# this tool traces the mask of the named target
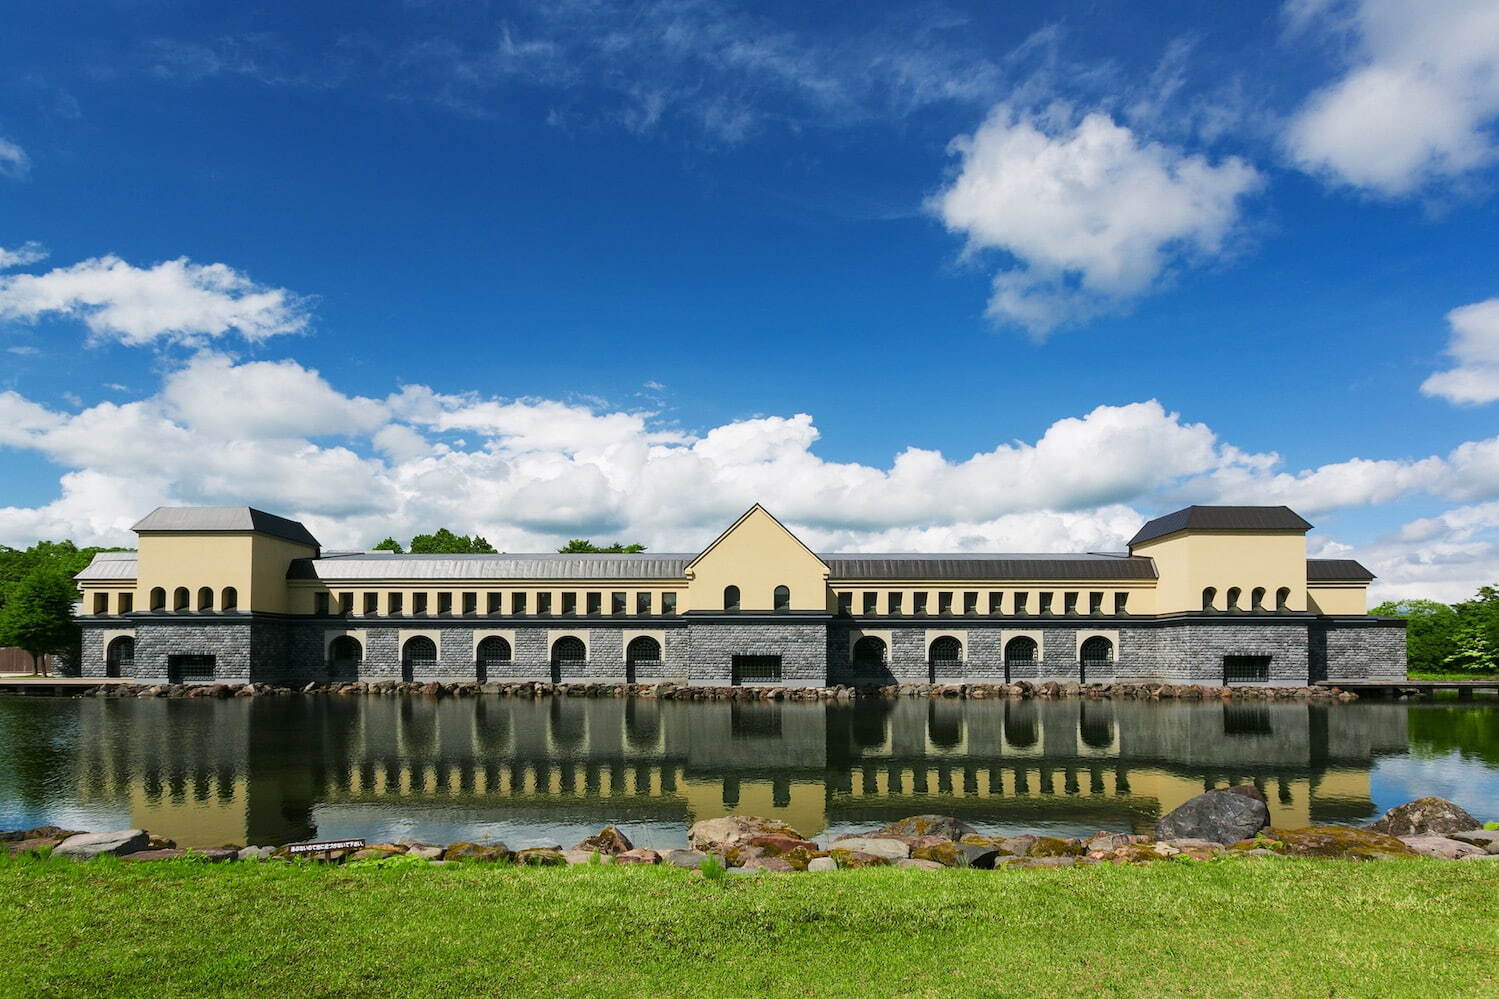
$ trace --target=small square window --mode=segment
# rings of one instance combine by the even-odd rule
[[[666,592],[662,594],[662,613],[665,615],[674,615],[677,611],[677,594],[674,592]]]
[[[477,611],[477,594],[472,592],[466,592],[462,594],[462,613],[465,615],[474,615]]]
[[[1042,615],[1048,615],[1052,614],[1053,593],[1048,591],[1039,593],[1039,602],[1038,613]]]
[[[104,593],[99,593],[94,595],[93,600],[93,613],[97,615],[106,615],[108,612],[108,595]]]
[[[518,593],[513,593],[511,602],[512,614],[519,615],[525,615],[528,610],[528,594],[522,592]]]
[[[133,594],[129,593],[121,593],[118,597],[118,613],[123,615],[133,612]]]
[[[428,612],[428,606],[429,594],[425,592],[413,593],[412,608],[413,615],[426,615]]]
[[[330,595],[325,592],[319,592],[314,595],[315,603],[315,613],[319,616],[327,616],[329,613]]]
[[[864,615],[872,616],[877,614],[877,608],[878,594],[874,592],[865,592],[862,596],[862,611]]]
[[[988,613],[991,615],[998,615],[1002,614],[1002,604],[1003,594],[999,592],[991,592],[988,596]]]
[[[550,592],[541,592],[537,594],[537,615],[550,615],[552,611],[552,598],[553,594]]]
[[[950,592],[938,592],[938,614],[944,616],[950,616],[953,611],[953,594]]]
[[[918,591],[913,594],[913,614],[919,616],[923,616],[927,614],[928,593],[924,591]]]
[[[627,594],[623,592],[613,592],[611,595],[611,615],[623,615],[627,613]]]
[[[589,592],[586,596],[586,614],[593,616],[601,615],[602,610],[602,594],[598,592]]]
[[[963,598],[963,615],[976,615],[978,612],[978,592],[965,592]]]
[[[652,594],[649,592],[636,592],[636,613],[642,615],[650,615],[652,612]]]
[[[453,595],[449,592],[439,592],[437,599],[437,611],[439,615],[450,615],[453,610]]]
[[[903,614],[903,592],[896,591],[889,593],[887,602],[888,610],[888,614],[892,616],[899,616]]]
[[[365,593],[363,597],[363,613],[366,615],[374,615],[378,614],[378,593]]]
[[[853,597],[852,593],[837,593],[837,613],[841,616],[852,616]]]
[[[1023,615],[1027,614],[1028,592],[1017,592],[1014,596],[1013,613],[1017,615]]]
[[[564,592],[561,597],[561,613],[564,615],[575,615],[577,612],[577,594],[574,592]]]
[[[1075,592],[1064,592],[1064,614],[1069,615],[1076,615],[1078,611],[1078,594]]]
[[[387,613],[390,615],[401,615],[403,612],[404,594],[399,592],[393,592],[388,595],[387,602]]]
[[[498,593],[489,593],[487,596],[487,607],[486,611],[488,615],[494,616],[502,613],[502,594]]]
[[[1127,592],[1116,592],[1114,595],[1114,613],[1117,615],[1127,614],[1127,603],[1129,595]]]
[[[1090,592],[1089,597],[1089,615],[1099,615],[1103,613],[1103,606],[1104,594],[1101,592]]]

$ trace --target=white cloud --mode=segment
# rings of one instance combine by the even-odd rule
[[[1452,331],[1446,352],[1458,362],[1454,368],[1432,374],[1422,384],[1421,391],[1425,394],[1442,398],[1458,404],[1482,404],[1499,400],[1499,297],[1455,309],[1448,313],[1447,319]]]
[[[1347,184],[1389,196],[1408,195],[1433,179],[1454,177],[1493,161],[1496,150],[1493,122],[1499,111],[1499,6],[1489,0],[1350,0],[1346,2],[1295,3],[1289,9],[1294,29],[1330,22],[1353,36],[1353,58],[1345,75],[1311,96],[1290,122],[1284,140],[1293,159],[1301,168]]]
[[[0,136],[0,177],[4,177],[17,180],[23,179],[28,175],[30,168],[30,158],[23,148],[11,141]]]
[[[137,347],[160,340],[194,344],[235,331],[252,343],[277,335],[303,331],[308,323],[304,302],[287,290],[262,286],[224,264],[199,265],[182,258],[139,269],[110,254],[38,275],[0,276],[0,319],[34,321],[50,314],[83,319],[95,341],[114,340]]]
[[[1018,324],[1037,336],[1123,306],[1157,287],[1173,268],[1222,253],[1238,222],[1241,198],[1260,187],[1261,177],[1252,166],[1233,156],[1218,163],[1142,138],[1099,111],[1074,122],[1069,109],[1054,107],[1044,115],[1024,113],[1002,103],[973,135],[956,138],[950,148],[962,158],[957,179],[929,202],[950,230],[966,235],[969,252],[994,249],[1009,254],[1014,263],[998,272],[987,311],[996,321]]]
[[[8,249],[0,246],[0,270],[4,270],[31,264],[46,258],[49,254],[41,244],[34,241],[29,241],[14,249]]]

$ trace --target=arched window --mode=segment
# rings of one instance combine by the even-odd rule
[[[1226,592],[1226,609],[1231,612],[1240,610],[1239,603],[1241,596],[1241,589],[1237,587],[1231,587]]]
[[[164,588],[160,587],[155,587],[150,592],[149,609],[153,611],[161,611],[166,609],[166,592]]]
[[[121,636],[112,640],[109,644],[106,651],[106,677],[120,677],[131,674],[133,670],[134,653],[135,643],[133,638],[128,636]]]
[[[587,659],[586,647],[581,639],[571,636],[565,636],[560,638],[553,644],[551,657],[554,664],[569,663],[582,663]]]
[[[638,636],[630,641],[626,650],[626,664],[634,665],[638,663],[657,663],[661,661],[661,645],[655,638],[648,636]]]
[[[885,665],[887,658],[887,645],[880,637],[866,635],[856,641],[853,648],[853,660],[856,665],[869,666]]]
[[[361,644],[355,637],[345,635],[334,638],[329,647],[329,664],[336,671],[358,667],[362,661],[363,652]]]
[[[730,585],[724,588],[723,597],[724,611],[738,611],[740,608],[740,591],[738,586]]]
[[[207,587],[202,587],[198,589],[197,600],[197,610],[201,612],[204,611],[211,611],[213,608],[213,592],[211,588]]]
[[[1203,589],[1202,594],[1202,610],[1207,611],[1211,611],[1215,609],[1214,604],[1217,596],[1217,592],[1215,588],[1210,586]]]
[[[1100,636],[1093,636],[1084,641],[1080,650],[1080,660],[1084,666],[1106,666],[1112,664],[1114,656],[1114,650],[1112,642],[1107,638]]]
[[[222,590],[220,604],[220,609],[225,611],[237,610],[237,590],[233,587],[227,587]]]
[[[773,596],[773,609],[776,611],[788,611],[790,608],[790,588],[784,585],[779,585],[774,589]]]
[[[173,601],[173,609],[177,611],[186,611],[190,609],[190,597],[189,590],[184,587],[179,587],[174,590]]]
[[[476,660],[482,666],[487,666],[509,663],[512,659],[512,649],[508,640],[500,636],[488,636],[480,642],[476,651]]]
[[[941,636],[932,642],[929,651],[929,661],[934,662],[959,662],[962,658],[962,644],[957,638],[950,636]]]
[[[1265,587],[1255,587],[1251,593],[1251,610],[1257,612],[1261,612],[1265,610],[1264,603],[1266,592]]]
[[[435,643],[429,638],[425,636],[414,636],[405,642],[402,653],[402,662],[407,666],[432,666],[436,664],[437,658],[437,649]]]
[[[1008,641],[1005,646],[1005,663],[1007,667],[1033,665],[1036,661],[1038,649],[1037,644],[1032,638],[1025,636],[1016,636]]]
[[[1276,590],[1275,601],[1275,609],[1278,613],[1287,611],[1291,594],[1290,588],[1286,587],[1282,587]]]

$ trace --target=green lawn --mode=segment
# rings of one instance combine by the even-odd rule
[[[1499,678],[1499,674],[1489,673],[1424,671],[1414,670],[1407,673],[1408,680],[1419,681],[1447,682],[1454,681],[1492,681]]]
[[[1005,872],[875,870],[708,880],[672,869],[622,868],[519,869],[488,866],[319,868],[310,866],[0,860],[0,910],[7,913],[11,958],[0,965],[0,995],[413,996],[934,996],[1495,996],[1499,988],[1499,867],[1493,864],[1410,861],[1368,863],[1267,860]]]

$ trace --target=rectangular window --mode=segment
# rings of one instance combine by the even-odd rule
[[[1053,593],[1049,591],[1039,593],[1039,604],[1038,613],[1042,615],[1050,615],[1052,612]]]
[[[93,595],[93,613],[97,615],[106,615],[108,612],[108,595],[104,593],[99,593]]]
[[[210,680],[214,678],[216,661],[215,655],[199,654],[168,655],[168,669],[169,679],[173,682],[181,682],[199,680]]]
[[[888,605],[888,614],[892,616],[900,616],[903,612],[903,592],[896,591],[888,593],[887,607]]]
[[[862,595],[862,608],[863,614],[872,616],[877,614],[877,608],[878,594],[874,592],[867,592]]]
[[[413,615],[426,615],[428,612],[428,602],[429,594],[425,592],[417,592],[412,594],[412,609]]]
[[[599,616],[602,612],[602,594],[598,592],[589,592],[586,596],[586,614],[593,616]]]
[[[1264,683],[1269,681],[1270,656],[1236,655],[1228,655],[1223,658],[1225,684],[1240,683]]]
[[[537,609],[537,615],[550,615],[552,611],[552,592],[538,592]]]
[[[374,615],[378,614],[378,593],[368,592],[363,595],[363,615]]]
[[[643,615],[650,615],[652,612],[652,594],[649,592],[636,592],[636,614]]]
[[[502,614],[502,600],[503,594],[499,593],[487,593],[486,610],[487,615],[493,616]]]
[[[938,593],[938,614],[944,616],[948,616],[952,614],[953,606],[953,593],[944,591]]]
[[[665,615],[674,615],[677,611],[677,594],[674,592],[666,592],[662,594],[662,613]]]
[[[564,615],[575,615],[577,612],[577,594],[574,592],[564,592],[561,596],[561,613]]]
[[[767,683],[779,683],[782,678],[782,660],[780,655],[734,655],[731,660],[732,666],[731,678],[733,685],[753,685]]]
[[[441,615],[451,615],[453,608],[452,592],[439,592],[437,602],[437,612]]]
[[[627,613],[628,606],[627,601],[627,594],[623,592],[611,592],[610,615],[623,615]]]
[[[1064,614],[1071,616],[1076,615],[1078,611],[1078,593],[1074,592],[1064,592]]]
[[[976,615],[978,612],[978,592],[965,592],[963,598],[963,615]]]
[[[1021,591],[1014,594],[1013,613],[1016,615],[1023,615],[1027,614],[1028,592]]]
[[[924,616],[927,612],[928,593],[924,591],[918,591],[913,594],[913,614],[919,616]]]
[[[1117,615],[1123,615],[1128,613],[1127,608],[1127,603],[1129,595],[1127,592],[1116,592],[1114,595],[1114,613]]]
[[[133,612],[133,593],[122,593],[118,595],[118,613],[123,615]]]
[[[1000,615],[1002,612],[1002,602],[1003,594],[999,592],[990,592],[988,598],[988,613],[991,615]]]
[[[353,594],[349,592],[341,592],[338,596],[338,614],[345,616],[351,615],[353,611]]]
[[[524,615],[528,612],[527,605],[527,594],[523,592],[512,593],[511,608],[512,614],[519,615]]]
[[[326,592],[319,592],[314,594],[315,610],[315,614],[319,616],[327,616],[329,613],[329,607],[330,595]]]
[[[853,594],[844,592],[837,594],[837,614],[841,616],[852,616]]]
[[[403,614],[404,594],[399,592],[393,592],[388,595],[387,602],[387,613],[391,616]]]
[[[477,613],[477,594],[472,592],[463,592],[461,600],[461,612],[465,615],[472,615]]]
[[[1089,609],[1088,611],[1090,615],[1098,615],[1103,613],[1103,606],[1104,594],[1101,592],[1090,592],[1089,597]]]

